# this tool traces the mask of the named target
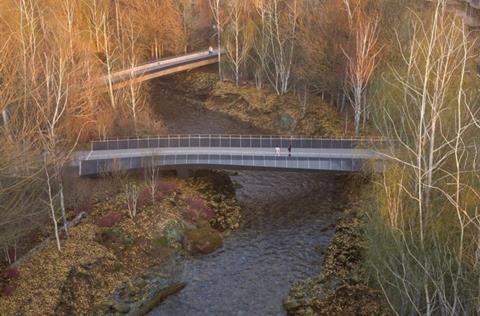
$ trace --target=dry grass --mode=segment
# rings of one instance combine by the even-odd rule
[[[58,303],[63,285],[69,273],[74,266],[90,264],[101,258],[115,259],[113,253],[95,241],[95,235],[100,228],[88,223],[77,226],[71,230],[71,238],[64,242],[63,252],[58,252],[53,241],[46,247],[19,267],[20,276],[16,282],[17,289],[12,296],[0,298],[0,315],[12,315],[18,312],[23,315],[51,315]],[[109,288],[97,289],[99,299],[106,296],[114,288],[119,285],[125,276],[122,272],[108,275],[105,284],[109,284]]]
[[[320,97],[314,96],[309,98],[307,109],[303,111],[299,101],[298,97],[291,93],[280,96],[274,93],[274,91],[265,89],[259,90],[252,86],[246,85],[238,87],[232,83],[228,82],[218,82],[210,97],[206,102],[207,106],[210,110],[219,111],[238,118],[243,121],[251,124],[258,128],[270,130],[280,134],[293,134],[313,136],[342,136],[344,133],[344,123],[341,116],[332,105],[327,104]]]

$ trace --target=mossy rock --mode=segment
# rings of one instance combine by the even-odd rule
[[[183,245],[186,251],[192,254],[206,254],[211,253],[223,246],[223,240],[221,234],[216,230],[212,228],[208,225],[201,225],[200,227],[186,230],[183,240]]]
[[[93,307],[91,313],[95,316],[101,316],[113,313],[118,314],[125,314],[129,313],[130,309],[131,309],[129,304],[121,303],[117,302],[113,300],[108,300],[104,302]]]
[[[152,297],[141,304],[138,310],[132,313],[132,316],[142,316],[147,314],[157,306],[164,300],[169,296],[174,294],[178,292],[183,289],[187,285],[184,283],[175,283],[168,286],[157,291]]]

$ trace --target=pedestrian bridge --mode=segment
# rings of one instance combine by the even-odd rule
[[[113,73],[109,76],[105,76],[102,81],[106,85],[110,86],[114,89],[118,89],[126,86],[132,83],[137,83],[171,74],[193,69],[216,63],[218,63],[218,55],[222,53],[218,50],[206,51],[197,52],[180,56],[162,59],[154,61],[128,69]]]
[[[124,170],[131,170],[155,167],[166,170],[223,169],[242,170],[246,169],[284,171],[315,172],[333,171],[338,172],[358,172],[362,170],[368,165],[377,170],[383,166],[383,159],[381,155],[371,148],[376,148],[385,144],[385,140],[377,139],[346,139],[268,136],[220,135],[170,135],[168,136],[142,137],[123,139],[96,140],[91,142],[91,147],[89,151],[82,151],[75,154],[74,163],[78,168],[80,176],[90,176]],[[293,150],[290,156],[287,149],[290,144]],[[275,147],[280,147],[280,154],[276,153]]]

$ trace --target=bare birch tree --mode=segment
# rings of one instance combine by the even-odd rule
[[[369,17],[358,6],[351,14],[351,8],[348,6],[349,18],[354,20],[351,23],[352,30],[355,35],[354,46],[351,52],[346,52],[345,54],[348,60],[347,69],[347,84],[351,91],[351,102],[354,111],[355,135],[359,136],[362,116],[365,122],[367,115],[366,91],[369,82],[378,64],[378,58],[381,48],[378,43],[379,29],[379,20],[377,16]],[[348,5],[348,0],[343,1]]]
[[[152,157],[147,167],[144,172],[145,181],[150,192],[151,197],[152,201],[152,205],[154,205],[156,201],[156,195],[160,178],[160,172],[157,166],[156,162],[156,158],[152,156]]]
[[[265,6],[265,13],[266,33],[268,37],[268,48],[266,68],[265,74],[270,83],[278,94],[284,94],[289,90],[291,79],[297,31],[297,21],[299,13],[298,0],[292,1],[294,2],[277,0],[267,0]]]
[[[234,0],[231,4],[230,22],[228,25],[228,31],[225,36],[225,51],[231,66],[234,75],[234,79],[237,86],[239,84],[241,68],[243,67],[252,46],[253,36],[252,25],[248,23],[248,19],[247,4],[246,0]]]
[[[388,83],[391,88],[391,99],[384,99],[380,109],[384,114],[378,116],[384,135],[395,140],[393,150],[385,153],[393,162],[380,181],[381,193],[377,198],[379,205],[376,215],[381,218],[381,222],[371,223],[370,232],[384,230],[371,245],[372,249],[371,261],[377,281],[393,311],[398,314],[446,315],[475,314],[480,307],[476,296],[479,290],[480,271],[473,258],[478,258],[480,227],[479,215],[480,193],[478,146],[477,141],[480,132],[478,126],[480,110],[475,101],[478,97],[474,88],[477,79],[467,70],[474,55],[464,25],[447,12],[444,3],[438,2],[430,19],[417,16],[411,30],[411,39],[407,47],[401,47],[403,67],[391,67],[392,79]],[[387,253],[384,249],[388,242],[389,248]]]
[[[262,0],[257,3],[256,8],[257,13],[260,19],[257,25],[256,36],[255,40],[253,44],[253,48],[255,52],[255,58],[253,58],[256,67],[254,72],[255,84],[258,90],[259,89],[263,88],[265,78],[264,76],[266,69],[267,52],[269,43],[267,34],[266,29],[266,8],[265,1]]]
[[[223,19],[221,6],[223,1],[219,0],[209,0],[209,2],[213,17],[216,24],[217,42],[217,48],[219,52],[218,57],[218,68],[219,80],[223,80],[222,70],[221,57],[220,51],[222,50],[222,37]]]
[[[124,191],[126,198],[128,211],[130,216],[132,220],[136,217],[137,213],[137,209],[138,201],[140,190],[137,184],[130,182],[124,184]]]

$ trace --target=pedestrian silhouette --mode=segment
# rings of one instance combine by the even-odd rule
[[[291,151],[292,147],[291,144],[289,144],[288,149],[288,156],[291,157]]]
[[[276,152],[276,156],[280,156],[280,147],[277,147],[275,148]]]

